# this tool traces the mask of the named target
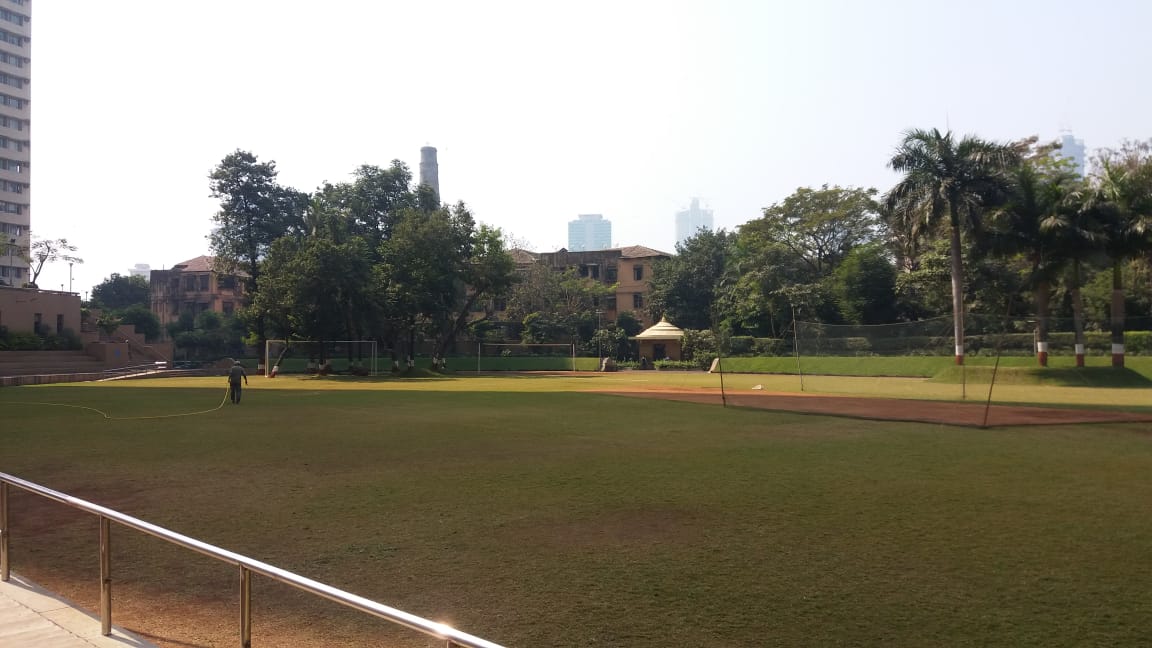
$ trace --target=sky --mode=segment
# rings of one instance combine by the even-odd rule
[[[971,0],[775,1],[585,0],[576,4],[527,1],[200,0],[196,2],[34,0],[32,30],[32,231],[40,238],[68,238],[85,263],[47,265],[38,284],[82,292],[140,262],[158,270],[209,252],[207,239],[218,204],[209,196],[207,175],[228,154],[240,148],[277,163],[280,183],[310,192],[325,181],[345,181],[360,164],[386,165],[399,158],[417,174],[422,145],[437,147],[442,200],[467,203],[479,221],[493,225],[530,250],[551,251],[566,246],[567,222],[584,213],[599,213],[612,222],[614,246],[639,245],[674,252],[674,214],[696,197],[715,212],[715,227],[733,230],[801,187],[831,185],[888,189],[899,179],[885,166],[905,131],[933,127],[1005,142],[1034,134],[1050,140],[1069,129],[1092,150],[1152,136],[1152,87],[1146,76],[1152,57],[1152,3],[1123,0]]]

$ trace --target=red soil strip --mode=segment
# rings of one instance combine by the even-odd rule
[[[992,405],[986,409],[985,404],[973,402],[961,403],[921,400],[872,398],[743,390],[729,390],[724,393],[727,405],[731,406],[880,420],[911,421],[951,425],[984,427],[1132,422],[1152,422],[1152,414],[1123,411]],[[654,387],[641,390],[597,390],[597,392],[614,395],[722,405],[720,390],[698,390]]]

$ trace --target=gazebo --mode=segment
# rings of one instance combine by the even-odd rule
[[[685,332],[662,317],[661,321],[632,338],[638,342],[640,357],[652,362],[658,360],[682,360],[682,339]]]

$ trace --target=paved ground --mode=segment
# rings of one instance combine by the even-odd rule
[[[0,582],[0,646],[7,648],[156,648],[152,644],[114,627],[112,636],[101,636],[101,624],[98,618],[74,607],[68,602],[48,592],[13,573],[9,582]]]

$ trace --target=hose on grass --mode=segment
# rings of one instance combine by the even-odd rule
[[[30,405],[47,406],[66,407],[86,410],[98,413],[106,420],[117,421],[161,419],[208,414],[222,409],[228,400],[230,392],[229,387],[219,405],[211,409],[192,412],[146,416],[114,417],[99,409],[87,406],[60,403],[42,402],[33,402],[15,401],[5,403],[11,405]]]

